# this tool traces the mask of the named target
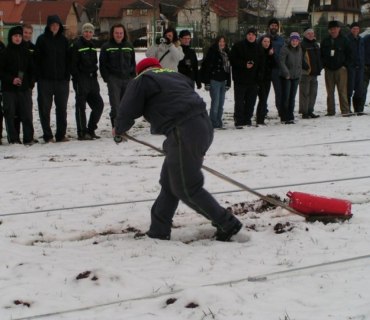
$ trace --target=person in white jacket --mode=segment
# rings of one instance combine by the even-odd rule
[[[178,66],[179,62],[184,58],[184,54],[182,49],[181,44],[178,38],[176,30],[172,28],[167,28],[163,34],[163,38],[159,38],[159,43],[149,47],[146,53],[146,57],[153,57],[157,58],[160,62],[163,68],[172,69],[170,70],[178,71]]]

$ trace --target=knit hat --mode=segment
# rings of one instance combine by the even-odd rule
[[[253,27],[251,27],[248,29],[247,30],[246,34],[252,33],[257,36],[257,29]]]
[[[290,40],[299,40],[299,41],[301,40],[300,36],[298,32],[292,32],[290,35]]]
[[[352,29],[354,27],[360,27],[359,23],[358,22],[354,22],[350,25],[350,29]]]
[[[339,22],[335,20],[331,21],[328,23],[328,29],[330,29],[336,27],[340,27]]]
[[[152,67],[161,68],[163,67],[160,64],[159,60],[153,57],[147,57],[149,58],[145,58],[139,62],[136,66],[136,72],[138,75],[148,68],[154,68]]]
[[[273,19],[270,19],[268,23],[268,27],[272,24],[277,24],[279,27],[279,21],[275,18],[271,18]]]
[[[11,39],[13,35],[22,35],[23,37],[23,28],[20,26],[16,26],[11,28],[10,28],[8,32],[8,43],[11,43]]]
[[[93,24],[89,23],[85,23],[82,27],[82,32],[89,31],[94,32],[95,28]]]
[[[310,28],[308,28],[304,30],[303,35],[304,36],[305,36],[310,32],[314,32],[314,29]]]

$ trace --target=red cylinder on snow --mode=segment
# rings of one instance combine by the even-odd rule
[[[330,215],[351,216],[351,202],[347,200],[332,198],[305,193],[299,192],[294,192],[288,191],[287,195],[290,199],[289,206],[297,211],[307,215]]]

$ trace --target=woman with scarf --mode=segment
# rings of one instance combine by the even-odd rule
[[[227,46],[225,36],[218,36],[215,40],[214,44],[210,47],[202,64],[201,73],[202,81],[205,85],[205,90],[210,91],[211,100],[210,117],[212,124],[215,129],[223,129],[222,117],[226,91],[229,90],[231,83],[230,62],[229,57],[229,50]]]

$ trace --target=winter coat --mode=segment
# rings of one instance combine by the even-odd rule
[[[282,36],[278,35],[274,35],[268,34],[271,38],[272,47],[274,50],[274,55],[275,63],[274,68],[278,68],[279,66],[279,61],[280,51],[283,46],[284,46],[285,42],[284,38]]]
[[[120,43],[116,43],[112,38],[111,40],[107,42],[101,47],[101,51],[99,59],[100,65],[100,72],[104,81],[107,82],[110,75],[113,75],[119,78],[124,79],[129,79],[135,77],[136,73],[135,69],[136,67],[135,52],[133,47],[131,43],[125,40]]]
[[[194,81],[197,85],[197,87],[201,87],[201,82],[199,70],[198,65],[198,61],[195,50],[190,47],[191,46],[187,46],[181,45],[184,54],[184,58],[179,62],[178,67],[178,72],[179,72],[187,76]]]
[[[50,30],[50,24],[47,25],[43,34],[38,37],[36,43],[36,50],[35,55],[38,78],[46,80],[65,80],[69,81],[70,77],[69,64],[69,55],[68,57],[69,46],[67,38],[63,34],[64,30],[63,26],[60,22],[60,28],[57,34],[54,36]]]
[[[370,34],[364,37],[364,49],[365,61],[365,65],[370,65]]]
[[[252,85],[262,81],[264,64],[263,54],[256,41],[252,43],[245,39],[241,41],[234,44],[231,50],[230,57],[232,68],[232,75],[233,81],[237,84],[241,84]],[[246,65],[248,61],[253,61],[254,64],[252,68],[248,69]]]
[[[0,78],[3,92],[9,92],[26,91],[32,87],[32,82],[34,69],[33,60],[31,54],[22,44],[16,45],[10,42],[9,42],[8,46],[1,52],[0,59]],[[21,71],[23,80],[21,85],[19,86],[13,84],[14,78],[20,77],[20,73]]]
[[[194,90],[192,81],[187,77],[177,72],[167,69],[148,69],[132,80],[128,85],[124,96],[121,101],[120,106],[117,112],[116,125],[116,134],[121,134],[129,130],[133,125],[136,119],[142,116],[151,124],[151,133],[156,134],[168,134],[178,124],[196,115],[201,114],[206,112],[206,104],[202,99]]]
[[[352,62],[352,56],[349,42],[347,38],[339,34],[339,36],[334,39],[330,36],[324,39],[321,43],[321,56],[324,68],[331,70],[337,70],[343,66],[348,68]],[[334,52],[334,55],[331,54]]]
[[[313,76],[317,76],[321,74],[322,66],[320,48],[319,44],[317,43],[315,39],[314,40],[310,40],[304,37],[301,43],[302,51],[302,74],[307,75]]]
[[[209,49],[205,58],[202,63],[201,72],[201,76],[202,82],[206,84],[210,84],[210,80],[214,80],[222,82],[222,81],[226,81],[226,86],[229,87],[231,86],[231,81],[230,62],[228,62],[228,66],[225,67],[229,72],[225,71],[224,63],[221,52],[220,52],[218,44],[213,44]],[[230,60],[229,49],[226,46],[224,50]]]
[[[259,50],[263,53],[261,57],[262,57],[264,61],[263,64],[264,68],[262,74],[262,81],[270,81],[271,79],[272,69],[276,67],[277,63],[275,60],[274,54],[270,55],[269,52],[272,47],[272,45],[271,45],[266,49],[262,47],[261,42],[263,35],[262,37],[258,42]]]
[[[302,73],[302,50],[299,44],[297,47],[292,47],[291,44],[285,44],[280,51],[279,62],[280,63],[279,74],[282,77],[286,79],[291,79],[291,80],[300,78]]]
[[[73,80],[78,81],[80,73],[92,77],[96,77],[97,75],[98,65],[97,50],[93,42],[94,41],[88,41],[82,37],[81,37],[71,44],[70,51],[71,66],[70,67],[71,73]]]
[[[364,39],[360,36],[359,35],[356,39],[352,34],[348,34],[348,38],[350,45],[352,57],[352,62],[349,66],[353,68],[358,68],[362,69],[364,68],[365,60],[365,52]]]
[[[164,43],[160,43],[159,45],[155,45],[149,48],[146,53],[146,57],[154,57],[160,60],[161,65],[163,68],[167,68],[178,72],[178,65],[180,61],[184,58],[184,54],[183,50],[181,46],[177,46],[173,43],[168,44]]]

